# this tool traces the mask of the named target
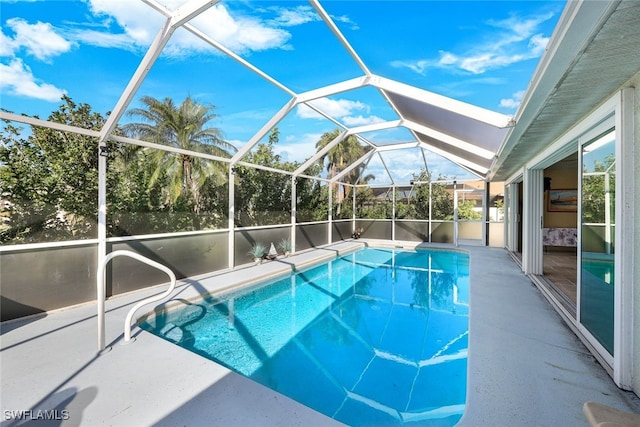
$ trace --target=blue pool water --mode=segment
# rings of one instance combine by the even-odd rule
[[[183,309],[153,318],[141,326],[153,333],[204,356],[294,399],[341,422],[351,425],[407,425],[452,426],[462,417],[466,399],[469,276],[468,255],[456,252],[367,248],[276,281],[224,296],[191,303]]]

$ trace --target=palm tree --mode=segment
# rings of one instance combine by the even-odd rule
[[[199,104],[189,96],[178,107],[169,97],[162,101],[146,95],[139,100],[147,107],[131,109],[126,114],[140,118],[142,122],[126,124],[123,128],[128,135],[147,141],[182,149],[224,157],[229,157],[237,150],[233,145],[223,140],[221,131],[214,127],[206,127],[207,123],[218,116],[212,111],[216,106]],[[186,154],[180,154],[159,150],[152,150],[150,156],[154,166],[148,186],[153,186],[164,176],[167,180],[165,200],[167,204],[173,204],[182,196],[186,199],[191,199],[194,218],[194,226],[199,227],[197,215],[200,211],[201,191],[209,179],[218,184],[226,179],[226,168],[221,163]]]
[[[328,177],[331,178],[336,175],[364,154],[365,150],[354,135],[349,135],[320,158],[319,162],[324,165],[325,159],[328,159],[327,167]],[[336,129],[333,131],[324,133],[316,144],[317,150],[320,150],[326,146],[340,134],[340,130]]]
[[[349,135],[326,153],[319,159],[320,164],[324,166],[325,160],[328,160],[327,165],[328,178],[330,179],[338,174],[366,153],[370,147],[366,147],[360,144],[355,135]],[[316,144],[317,150],[320,150],[326,146],[340,134],[340,130],[336,129],[332,131],[324,133]],[[358,181],[365,166],[362,164],[353,169],[344,177],[344,181],[354,184]],[[340,206],[343,200],[349,195],[349,191],[347,187],[341,185],[342,191],[337,193],[338,213],[340,210]],[[372,179],[368,175],[367,179]]]

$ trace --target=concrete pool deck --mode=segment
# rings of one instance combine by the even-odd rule
[[[135,342],[122,346],[124,319],[131,306],[147,296],[163,292],[164,286],[112,298],[106,302],[106,338],[111,350],[97,356],[97,327],[95,303],[2,324],[0,343],[0,401],[2,412],[2,426],[19,425],[18,412],[31,410],[27,418],[49,415],[60,419],[52,422],[40,421],[33,425],[92,426],[199,426],[224,425],[253,426],[322,426],[339,425],[335,421],[201,357],[135,327],[133,331]],[[479,247],[460,247],[470,254],[471,281],[467,405],[460,426],[588,426],[581,406],[588,400],[630,412],[640,413],[640,400],[633,394],[619,390],[604,370],[565,324],[530,280],[524,275],[504,249]],[[177,291],[177,299],[188,299],[205,290],[222,289],[256,275],[276,276],[287,272],[293,265],[300,266],[347,251],[366,242],[373,244],[382,242],[363,240],[336,244],[267,263],[230,272],[187,280]],[[138,313],[152,310],[151,305]]]

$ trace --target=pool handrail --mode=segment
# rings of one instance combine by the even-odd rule
[[[99,352],[105,350],[105,325],[104,321],[105,311],[105,270],[108,263],[114,258],[118,256],[125,256],[136,259],[148,265],[164,272],[169,276],[171,283],[169,287],[164,293],[147,298],[139,302],[131,308],[126,317],[124,327],[124,343],[128,343],[131,339],[131,321],[136,311],[143,306],[153,302],[159,301],[171,295],[176,285],[176,277],[172,270],[165,266],[159,263],[132,251],[124,250],[117,250],[106,255],[106,256],[99,267],[97,277],[97,307],[98,329],[98,348]]]

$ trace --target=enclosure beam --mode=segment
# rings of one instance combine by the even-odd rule
[[[396,188],[395,184],[393,184],[392,189],[392,241],[396,241]]]
[[[411,142],[394,144],[386,146],[380,146],[376,147],[377,152],[382,152],[400,150],[407,149],[416,148],[421,146],[421,143],[418,141],[413,141],[415,142]]]
[[[349,131],[350,134],[357,134],[376,131],[396,128],[401,125],[401,120],[395,120],[393,121],[389,121],[360,126],[352,128]]]
[[[366,77],[360,77],[325,86],[305,92],[299,93],[296,97],[297,103],[304,103],[328,96],[360,88],[368,84],[368,78]]]
[[[247,142],[232,158],[230,164],[232,166],[239,162],[254,146],[258,144],[261,139],[281,120],[291,111],[294,109],[297,104],[295,98],[292,98]]]
[[[144,141],[132,138],[114,135],[110,135],[109,139],[115,141],[147,148],[151,148],[157,150],[186,155],[226,163],[230,162],[229,158],[208,154],[166,145]]]
[[[489,225],[489,217],[488,200],[490,196],[489,188],[488,184],[485,180],[483,183],[484,188],[483,189],[482,212],[483,217],[482,236],[483,246],[488,246],[487,238],[488,234],[487,233]]]
[[[424,148],[422,146],[421,149],[420,149],[423,160],[425,166],[425,170],[428,176],[429,173],[429,170],[427,161]]]
[[[378,152],[378,156],[392,184],[393,186],[394,184],[395,187],[396,183],[392,175],[387,166],[385,161],[380,152]],[[368,162],[367,165],[368,167]]]
[[[4,111],[0,111],[0,119],[3,120],[13,121],[30,125],[48,128],[65,132],[69,132],[82,135],[99,138],[101,134],[97,131],[59,123],[43,120],[28,116],[20,115]]]
[[[355,186],[352,186],[352,231],[356,231],[356,194],[357,190]]]
[[[297,198],[296,177],[292,175],[291,180],[291,229],[290,233],[291,251],[292,254],[296,252],[296,238],[297,216]]]
[[[317,0],[308,0],[322,19],[332,32],[338,39],[343,46],[365,74],[370,75],[371,73],[368,68],[344,36],[337,27],[327,12],[322,7]]]
[[[357,167],[362,163],[374,155],[376,152],[375,150],[371,150],[371,151],[365,154],[355,161],[353,163],[331,179],[331,182],[339,182],[340,179]]]
[[[233,269],[235,265],[235,174],[234,169],[230,164],[228,174],[228,195],[229,193],[228,202],[228,227],[229,231],[228,240],[228,268]]]
[[[149,48],[121,96],[116,105],[113,109],[101,131],[101,144],[112,133],[121,117],[154,64],[176,29],[194,17],[205,11],[221,0],[193,0],[175,10],[171,16],[167,18],[163,26]]]
[[[347,131],[343,131],[324,147],[312,156],[293,172],[293,176],[298,176],[316,162],[329,151],[341,142],[347,135]]]
[[[433,183],[429,181],[429,197],[428,214],[429,234],[428,238],[428,242],[431,243],[432,239],[432,191],[432,187]]]
[[[328,237],[328,244],[332,244],[333,214],[332,216],[333,209],[333,197],[332,185],[328,185],[328,233],[327,231]]]

